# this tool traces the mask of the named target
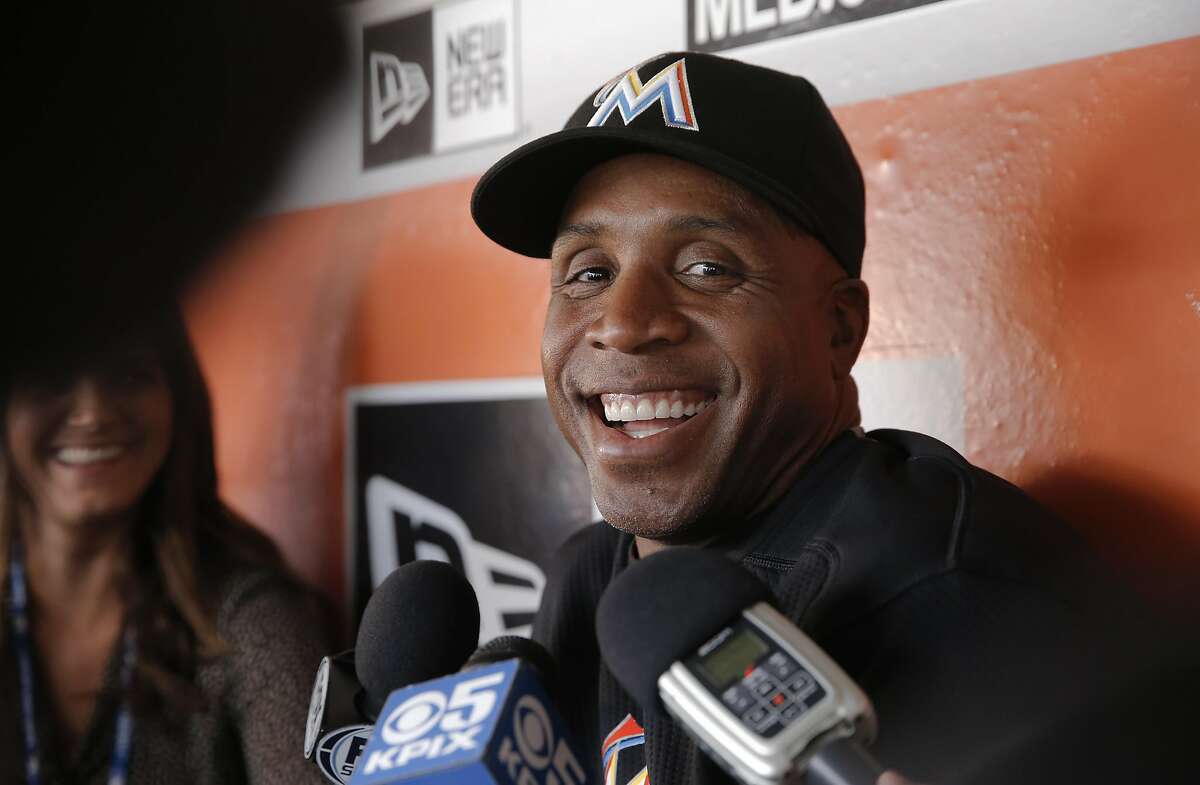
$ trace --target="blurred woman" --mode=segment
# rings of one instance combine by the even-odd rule
[[[229,510],[218,498],[209,397],[181,316],[174,311],[133,332],[90,341],[68,356],[49,357],[0,383],[0,574],[5,613],[0,643],[0,781],[32,785],[293,783],[320,780],[301,754],[308,691],[323,647],[307,593],[288,575],[278,551],[268,539]]]

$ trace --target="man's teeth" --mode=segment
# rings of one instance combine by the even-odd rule
[[[604,394],[600,396],[604,409],[606,419],[610,422],[622,421],[626,422],[662,419],[675,419],[692,416],[701,412],[712,402],[713,398],[693,395],[686,401],[679,393],[634,395],[624,394]]]
[[[71,465],[86,465],[113,459],[122,454],[124,448],[118,445],[101,447],[67,447],[59,449],[55,456],[60,462]]]
[[[670,426],[664,425],[660,427],[652,427],[636,431],[627,432],[629,436],[635,439],[640,439],[655,435],[664,431],[669,430]]]

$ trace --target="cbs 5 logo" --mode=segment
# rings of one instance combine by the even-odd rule
[[[499,762],[507,771],[510,780],[518,785],[586,785],[586,775],[564,738],[556,738],[555,727],[547,710],[535,696],[527,694],[520,697],[515,704],[512,717],[512,735],[503,738],[496,752]]]
[[[437,745],[441,755],[460,750],[472,749],[477,746],[474,737],[496,706],[497,694],[494,688],[505,679],[504,672],[497,672],[460,682],[455,685],[449,696],[439,690],[429,690],[410,697],[389,714],[380,732],[385,743],[392,746],[401,745],[424,736],[436,729],[447,736],[443,743]]]

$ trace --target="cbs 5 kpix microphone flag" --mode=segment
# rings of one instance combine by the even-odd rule
[[[350,389],[347,399],[346,481],[351,618],[358,619],[369,595],[395,567],[416,559],[440,559],[460,569],[474,587],[481,604],[481,643],[503,634],[528,634],[544,585],[544,570],[556,547],[595,517],[585,468],[559,432],[547,405],[541,378],[383,385]]]

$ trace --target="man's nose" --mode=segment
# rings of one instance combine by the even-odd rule
[[[602,314],[589,326],[586,338],[594,348],[632,354],[650,350],[655,347],[682,343],[688,336],[688,322],[672,298],[674,282],[669,276],[648,272],[626,271],[619,274],[606,293]]]

